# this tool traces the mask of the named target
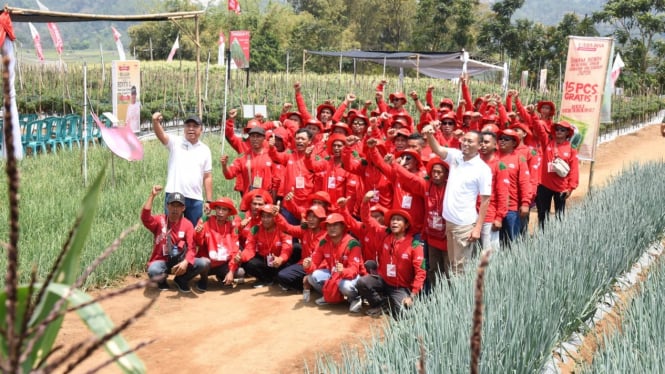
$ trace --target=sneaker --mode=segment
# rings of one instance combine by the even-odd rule
[[[203,277],[198,281],[196,286],[197,290],[201,291],[202,292],[206,292],[208,288],[208,281],[207,277]]]
[[[373,307],[369,309],[366,311],[366,315],[371,316],[380,316],[383,312],[383,307],[381,306],[376,306],[378,307]]]
[[[327,303],[324,297],[321,297],[317,299],[316,298],[315,303],[318,305],[326,305]]]
[[[177,277],[173,279],[177,287],[180,292],[187,293],[191,292],[191,289],[188,283],[183,278]]]
[[[236,271],[234,275],[234,278],[244,278],[246,273],[244,269],[241,267],[239,267]]]
[[[358,298],[353,299],[350,304],[349,311],[352,313],[358,313],[361,311],[362,307],[362,298],[360,297],[356,297]]]
[[[305,289],[304,291],[303,289],[302,300],[302,301],[306,303],[310,301],[310,297],[311,291],[309,289]]]
[[[170,288],[170,287],[165,279],[162,281],[157,283],[157,287],[160,291],[163,290],[169,290]]]
[[[265,287],[270,286],[274,283],[270,282],[263,282],[259,281],[254,283],[253,288],[261,288]]]

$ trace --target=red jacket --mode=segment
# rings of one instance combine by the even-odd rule
[[[227,172],[223,172],[224,176],[227,180],[234,179],[240,179],[239,185],[243,187],[243,194],[249,192],[251,187],[253,189],[259,188],[268,191],[274,191],[280,186],[280,179],[278,175],[277,165],[273,163],[266,149],[262,149],[262,153],[258,154],[251,150],[234,160],[231,165],[227,166]]]
[[[178,221],[174,223],[168,222],[167,216],[163,214],[157,215],[151,215],[151,211],[147,209],[142,209],[141,214],[141,220],[144,226],[154,235],[153,248],[151,255],[148,262],[148,266],[155,261],[168,261],[168,254],[170,250],[168,247],[168,242],[177,245],[181,250],[186,247],[186,253],[185,258],[189,264],[193,264],[196,256],[196,247],[194,241],[194,228],[190,221],[183,217]]]
[[[382,174],[380,170],[374,166],[369,164],[367,160],[354,157],[354,156],[348,147],[345,147],[342,154],[342,164],[345,170],[357,175],[362,181],[363,192],[360,196],[364,196],[367,191],[374,190],[378,195],[372,203],[378,203],[387,208],[391,208],[393,196],[393,186],[386,176]]]
[[[244,263],[254,258],[257,254],[263,257],[266,257],[271,254],[282,259],[283,263],[287,262],[292,253],[292,237],[281,231],[276,227],[270,232],[266,231],[262,225],[251,227],[251,232],[244,249],[241,254],[241,262]]]
[[[579,183],[579,168],[577,155],[577,151],[573,149],[569,141],[567,141],[557,144],[555,140],[549,140],[549,136],[546,135],[543,123],[535,128],[541,141],[542,150],[541,175],[541,184],[551,190],[556,192],[571,191],[577,188]],[[570,171],[566,177],[560,177],[554,171],[549,171],[548,165],[554,160],[555,156],[557,156],[565,161],[570,167]]]
[[[283,216],[278,214],[275,219],[278,229],[283,231],[295,238],[300,239],[301,247],[301,257],[298,263],[302,264],[303,259],[311,256],[319,242],[326,234],[326,230],[319,230],[317,233],[310,229],[304,228],[302,226],[290,225]]]
[[[305,166],[311,171],[315,173],[314,178],[314,191],[324,191],[329,193],[331,201],[334,205],[338,198],[348,196],[346,188],[350,173],[342,168],[341,163],[337,164],[333,157],[329,156],[321,159],[318,155],[313,157],[306,157],[304,161]]]
[[[277,152],[276,147],[270,147],[269,154],[273,161],[282,165],[283,170],[282,175],[282,181],[278,192],[278,196],[286,196],[293,188],[294,194],[294,198],[290,200],[284,200],[281,205],[300,219],[298,207],[302,207],[306,205],[308,196],[313,192],[313,173],[307,169],[304,162],[305,154],[289,150],[281,153]]]
[[[530,176],[526,159],[521,153],[514,151],[509,154],[498,153],[499,157],[499,169],[503,170],[507,170],[509,179],[508,188],[509,197],[508,208],[509,211],[516,211],[523,206],[529,207],[532,195]]]
[[[447,246],[445,221],[442,216],[443,204],[443,199],[445,192],[446,182],[442,185],[438,186],[427,180],[421,176],[410,172],[400,165],[393,163],[393,169],[395,172],[397,180],[404,190],[424,199],[425,207],[423,212],[415,213],[409,212],[414,220],[420,217],[424,226],[424,237],[429,245],[440,250],[447,251]]]
[[[485,223],[493,223],[495,220],[502,221],[506,215],[508,210],[508,190],[509,178],[507,169],[499,169],[499,157],[494,153],[494,157],[490,160],[483,159],[490,168],[492,173],[492,191],[490,196],[490,200],[485,219]],[[478,204],[477,210],[479,207],[479,202]]]
[[[378,272],[381,277],[388,284],[394,287],[401,287],[410,289],[413,295],[417,294],[422,288],[426,277],[425,265],[422,245],[419,241],[414,239],[411,235],[407,235],[400,239],[395,239],[393,235],[388,235],[384,240],[381,250],[379,251]],[[390,269],[394,264],[395,268],[395,274],[390,276]]]
[[[414,195],[407,190],[403,188],[402,183],[404,181],[409,182],[405,179],[400,179],[393,167],[385,163],[383,159],[376,148],[372,148],[369,152],[369,156],[370,160],[388,179],[393,181],[394,190],[391,209],[404,209],[410,214],[414,221],[410,223],[410,228],[412,233],[422,233],[424,228],[425,204],[424,196],[420,195]],[[414,175],[420,178],[424,177],[424,170],[421,170]]]
[[[308,274],[318,269],[327,269],[334,272],[337,263],[342,263],[344,268],[341,273],[342,279],[353,279],[358,276],[362,262],[360,243],[349,234],[344,234],[339,243],[335,244],[332,241],[327,235],[320,241],[311,258],[312,264],[307,270]]]
[[[237,223],[232,220],[228,220],[220,225],[215,218],[211,218],[203,224],[203,229],[199,232],[195,232],[194,239],[199,249],[198,256],[208,258],[211,262],[211,269],[222,265],[228,262],[230,271],[234,272],[238,269],[238,264],[232,260],[239,251],[239,244]]]

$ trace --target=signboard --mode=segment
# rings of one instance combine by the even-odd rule
[[[231,66],[232,69],[248,69],[250,60],[250,31],[231,31],[229,39],[230,40]]]
[[[112,95],[113,113],[118,119],[120,125],[127,125],[131,127],[132,131],[136,133],[140,131],[140,70],[139,61],[133,60],[120,61],[114,60],[112,63]]]
[[[570,36],[561,107],[560,118],[568,122],[575,127],[581,138],[581,142],[574,141],[572,145],[578,149],[578,159],[589,160],[594,159],[600,120],[601,106],[612,46],[612,38],[581,37]]]

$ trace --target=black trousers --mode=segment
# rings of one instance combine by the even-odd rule
[[[242,264],[242,267],[245,269],[246,273],[256,278],[258,282],[264,283],[268,283],[273,282],[273,280],[279,271],[285,267],[283,264],[280,268],[268,267],[267,264],[266,258],[261,256],[257,254],[257,255],[250,260]]]
[[[388,302],[392,314],[394,318],[398,317],[402,307],[403,300],[411,295],[411,293],[409,289],[401,287],[395,287],[388,284],[378,275],[372,274],[361,277],[357,282],[356,287],[361,297],[367,300],[371,307],[376,307],[380,306],[386,302]]]
[[[565,200],[560,192],[556,192],[540,184],[537,189],[536,203],[538,214],[538,218],[541,229],[544,229],[545,222],[549,217],[552,199],[554,200],[555,212],[556,217],[560,220],[565,211],[566,198]]]

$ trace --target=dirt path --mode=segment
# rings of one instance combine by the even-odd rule
[[[346,305],[319,307],[313,303],[303,304],[298,293],[281,291],[278,287],[254,289],[248,283],[233,289],[222,289],[215,285],[206,293],[181,294],[176,291],[158,291],[153,289],[131,293],[103,304],[104,309],[116,323],[122,321],[152,298],[159,298],[147,315],[123,334],[132,345],[155,338],[156,342],[140,351],[139,355],[151,373],[172,372],[231,373],[303,373],[305,361],[312,370],[318,353],[329,352],[339,356],[342,343],[346,346],[358,344],[360,339],[370,335],[370,326],[381,322],[369,317],[349,314]],[[619,174],[624,166],[634,161],[665,160],[665,138],[661,137],[659,126],[651,126],[634,134],[623,136],[599,147],[594,170],[594,186],[602,186],[610,176]],[[61,343],[78,341],[88,333],[76,316],[68,316],[59,337]],[[587,190],[589,163],[580,167],[580,187],[572,194],[573,201],[583,198]],[[89,368],[106,359],[106,354],[102,352],[93,357],[85,366]],[[106,372],[117,372],[114,366]],[[127,279],[128,284],[136,279]]]

